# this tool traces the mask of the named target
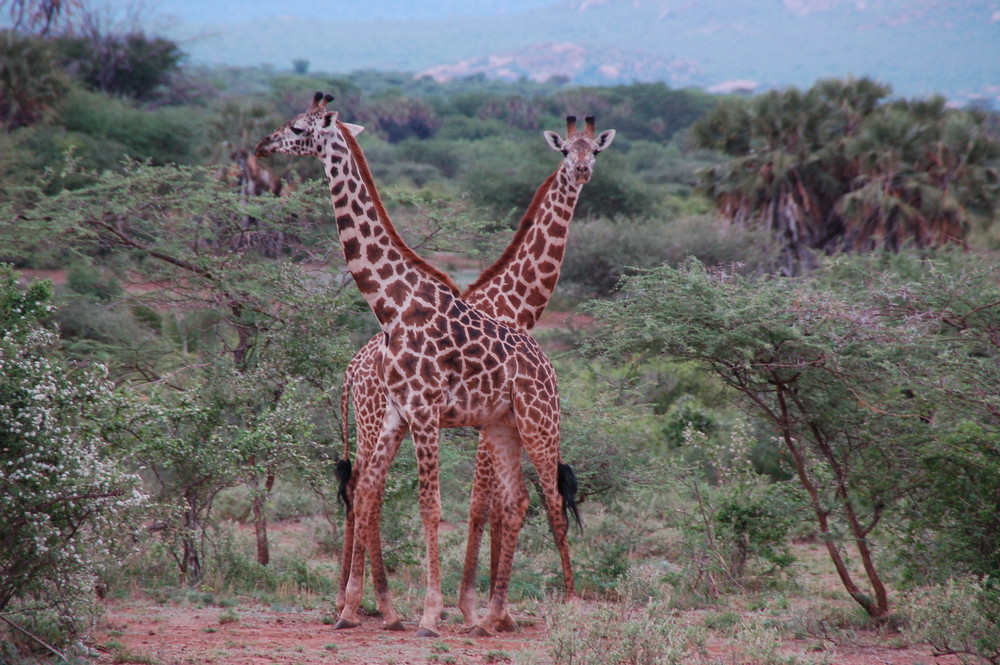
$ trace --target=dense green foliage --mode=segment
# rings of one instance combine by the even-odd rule
[[[161,37],[149,37],[140,32],[124,34],[101,34],[93,29],[88,35],[80,37],[64,36],[57,43],[64,65],[80,80],[92,89],[118,96],[126,96],[142,100],[152,98],[167,81],[170,74],[176,71],[182,55],[178,44]]]

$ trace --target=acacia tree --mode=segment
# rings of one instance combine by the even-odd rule
[[[679,269],[666,267],[626,280],[620,301],[598,303],[592,310],[605,325],[596,342],[599,353],[621,359],[663,355],[700,364],[733,389],[737,403],[750,414],[765,421],[779,437],[791,461],[792,472],[806,492],[818,533],[848,594],[874,618],[885,618],[891,608],[873,537],[886,514],[922,482],[916,444],[928,437],[927,406],[888,369],[900,361],[935,352],[933,347],[912,343],[921,331],[918,324],[893,325],[877,316],[877,309],[846,288],[819,290],[806,283],[781,279],[761,279],[709,271],[692,261]],[[862,585],[847,564],[846,549],[853,549],[862,563],[866,585]]]
[[[71,23],[82,8],[82,0],[0,0],[0,11],[6,11],[10,16],[13,29],[43,36],[49,35],[61,24]]]
[[[152,471],[161,501],[179,508],[179,524],[165,531],[177,535],[179,568],[187,582],[200,579],[199,540],[216,493],[225,487],[243,483],[251,489],[258,537],[258,561],[269,561],[264,504],[277,475],[295,468],[314,473],[317,482],[330,451],[317,451],[307,435],[319,401],[327,401],[328,413],[334,413],[335,394],[326,392],[337,385],[351,345],[349,309],[353,301],[337,273],[342,259],[320,186],[308,187],[301,197],[284,200],[269,198],[245,207],[234,193],[217,186],[207,169],[151,166],[130,162],[121,173],[105,172],[88,188],[13,202],[7,249],[15,252],[19,238],[27,245],[41,236],[58,240],[61,248],[87,256],[106,252],[116,257],[102,269],[122,282],[121,296],[103,305],[104,315],[139,320],[118,333],[95,335],[79,347],[83,353],[108,356],[115,378],[162,407],[147,414],[151,420],[139,426],[131,452]],[[300,240],[281,259],[269,259],[252,250],[236,252],[232,246],[253,247],[255,242],[232,243],[233,234],[269,233],[277,228]],[[245,229],[239,222],[248,211],[259,221],[255,229]],[[317,422],[334,430],[324,415]]]
[[[250,488],[260,564],[269,561],[265,502],[278,476],[298,473],[324,494],[326,462],[339,456],[339,451],[316,443],[336,439],[338,394],[344,366],[360,339],[374,330],[375,323],[346,274],[325,183],[310,181],[288,198],[262,197],[244,204],[236,194],[217,184],[208,168],[158,167],[129,162],[121,173],[105,172],[89,187],[52,196],[26,194],[6,205],[3,253],[27,255],[42,236],[58,250],[88,257],[104,256],[104,265],[91,268],[121,283],[120,295],[111,295],[87,317],[119,317],[129,323],[116,327],[89,321],[76,345],[80,354],[107,356],[115,379],[146,396],[151,407],[146,421],[135,425],[136,436],[128,451],[149,469],[159,496],[177,518],[163,529],[176,537],[178,563],[185,580],[195,583],[201,575],[200,544],[216,493],[239,483]],[[411,246],[445,248],[468,236],[457,231],[461,211],[419,215],[422,223],[408,232]],[[280,256],[262,256],[252,238],[233,243],[234,235],[274,233],[276,229],[292,240]],[[251,229],[241,223],[247,213],[258,221]]]
[[[1000,186],[1000,142],[990,133],[985,115],[946,108],[943,98],[885,103],[890,88],[866,78],[821,81],[804,93],[796,89],[769,92],[749,100],[726,100],[692,126],[691,135],[695,145],[722,151],[731,159],[703,171],[701,187],[724,216],[736,223],[767,228],[785,245],[781,271],[789,276],[815,264],[815,253],[883,247],[897,252],[907,242],[922,248],[963,241],[974,218],[992,219]]]
[[[871,285],[882,316],[894,321],[917,322],[929,330],[941,352],[931,358],[909,359],[892,367],[904,382],[936,407],[931,414],[935,437],[920,455],[927,481],[910,507],[912,519],[903,536],[910,552],[906,573],[921,582],[938,581],[962,574],[993,580],[995,609],[1000,599],[995,593],[995,583],[1000,570],[1000,371],[1000,266],[973,256],[942,255],[931,261],[897,261],[899,278],[884,277]]]

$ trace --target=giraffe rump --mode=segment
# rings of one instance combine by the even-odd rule
[[[557,488],[559,493],[563,499],[563,513],[568,517],[568,511],[572,513],[579,529],[582,531],[583,527],[576,500],[578,488],[578,482],[574,472],[570,465],[560,462],[558,465]]]

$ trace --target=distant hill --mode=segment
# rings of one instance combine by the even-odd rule
[[[508,0],[496,3],[372,1],[327,10],[331,3],[307,0],[291,5],[253,0],[198,3],[176,0],[169,5],[175,21],[167,33],[181,42],[193,62],[250,66],[264,64],[287,70],[294,59],[307,59],[313,71],[337,73],[366,69],[424,72],[437,78],[477,73],[504,78],[545,79],[556,75],[581,84],[607,84],[662,80],[673,86],[700,86],[711,90],[762,89],[792,85],[807,87],[818,78],[865,74],[891,84],[898,96],[922,96],[939,93],[958,101],[977,100],[1000,108],[1000,0],[579,0],[554,4],[541,0]]]
[[[698,78],[697,63],[690,61],[613,48],[588,46],[566,42],[533,45],[509,52],[487,55],[433,67],[417,72],[417,76],[427,76],[441,82],[483,73],[490,77],[512,81],[524,79],[540,82],[561,78],[585,85],[606,85],[627,82],[644,82],[663,81],[674,87],[683,87],[694,84]]]

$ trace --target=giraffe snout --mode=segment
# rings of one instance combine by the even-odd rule
[[[578,183],[584,184],[590,181],[591,175],[591,167],[584,165],[576,165],[575,170],[576,178]]]
[[[260,141],[257,145],[254,150],[254,157],[266,157],[270,155],[273,151],[269,144],[270,144],[270,136]]]

